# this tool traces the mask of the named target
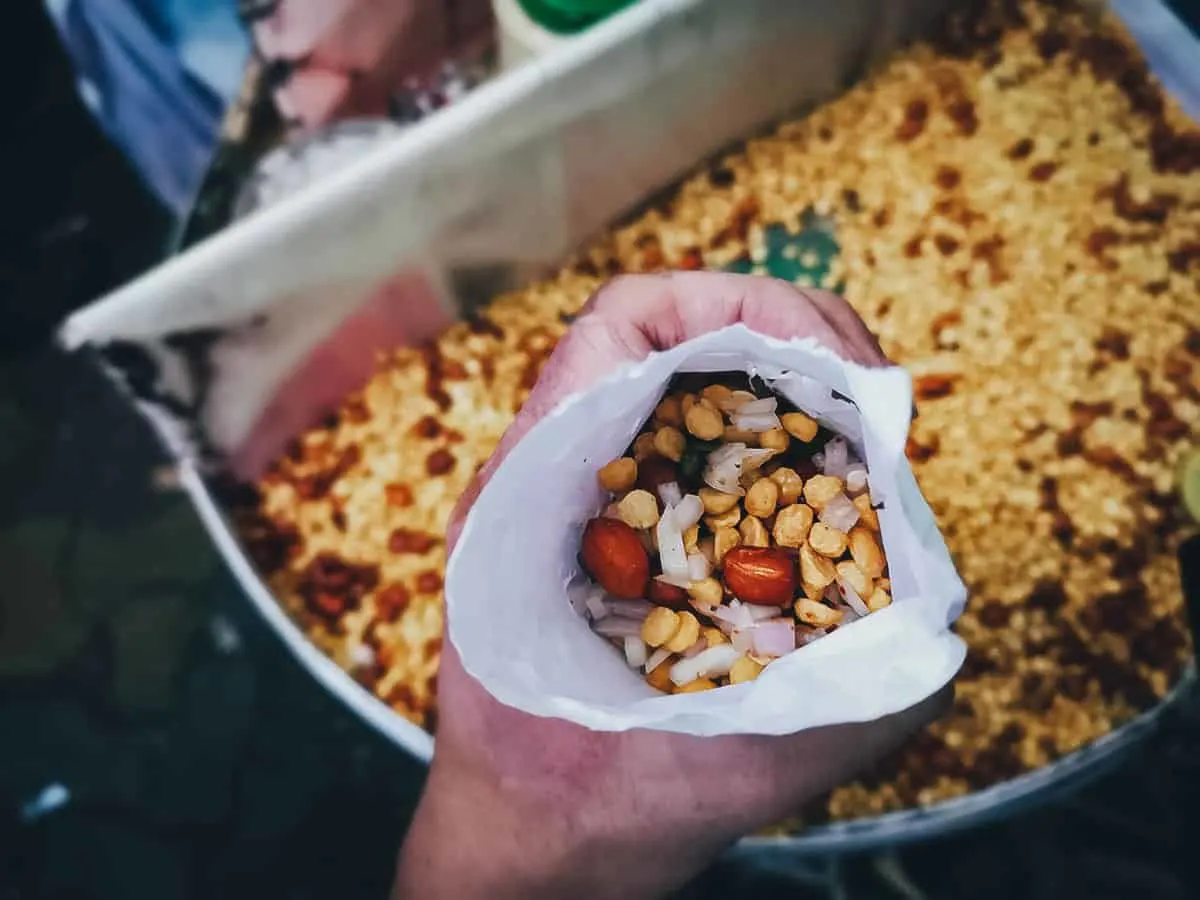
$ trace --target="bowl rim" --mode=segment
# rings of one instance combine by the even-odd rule
[[[978,825],[1049,801],[1080,788],[1107,772],[1157,729],[1165,712],[1178,704],[1197,682],[1195,662],[1191,663],[1160,702],[1106,734],[1047,765],[972,793],[927,805],[874,816],[813,826],[793,835],[743,837],[734,848],[732,856],[761,858],[779,854],[789,858],[859,852],[917,841]],[[265,622],[304,668],[324,687],[385,738],[420,761],[428,763],[432,757],[435,738],[384,703],[313,643],[258,575],[241,546],[223,510],[195,462],[180,461],[180,479],[225,562]]]

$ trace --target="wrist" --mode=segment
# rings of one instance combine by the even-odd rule
[[[531,900],[569,896],[582,900],[655,898],[681,883],[711,858],[711,850],[687,853],[637,834],[637,823],[612,823],[567,796],[546,797],[521,785],[508,785],[478,773],[435,762],[400,857],[394,900],[455,898],[461,900],[516,898]]]

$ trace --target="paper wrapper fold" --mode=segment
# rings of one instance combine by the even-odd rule
[[[693,734],[785,734],[824,725],[871,720],[906,708],[933,694],[951,679],[965,658],[965,643],[948,629],[964,608],[966,592],[904,454],[911,413],[911,379],[900,368],[866,368],[843,360],[811,339],[775,340],[738,325],[706,335],[618,370],[587,391],[569,398],[530,431],[495,472],[469,516],[448,566],[446,590],[450,637],[467,671],[499,701],[534,715],[559,717],[594,730],[656,729]],[[594,634],[568,601],[568,586],[581,578],[577,558],[583,524],[601,509],[606,499],[596,482],[596,469],[625,450],[652,411],[675,372],[744,371],[759,376],[804,411],[850,440],[867,464],[890,569],[894,603],[773,663],[754,682],[701,693],[669,696],[654,691],[608,642]]]

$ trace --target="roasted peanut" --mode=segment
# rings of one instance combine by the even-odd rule
[[[725,385],[721,384],[713,384],[705,387],[701,392],[701,397],[711,402],[718,409],[723,409],[730,404],[733,391]]]
[[[698,403],[698,398],[695,394],[689,393],[684,393],[681,398],[681,413],[686,417],[687,412]]]
[[[780,428],[775,428],[760,433],[758,441],[760,446],[765,449],[769,449],[781,452],[786,451],[790,443],[790,438],[787,432]]]
[[[724,598],[724,588],[716,578],[710,576],[698,582],[692,582],[687,590],[688,594],[695,602],[710,606],[718,606]]]
[[[698,542],[699,538],[699,527],[698,523],[688,527],[683,532],[683,538],[685,550],[688,554],[699,552]]]
[[[854,497],[852,501],[859,514],[859,522],[872,531],[879,533],[880,527],[877,511],[872,507],[869,495],[863,494],[856,497]]]
[[[675,462],[680,462],[686,443],[683,433],[673,426],[665,426],[656,431],[654,437],[654,448],[661,455]]]
[[[646,599],[653,604],[667,607],[676,611],[688,609],[688,596],[684,589],[652,577],[647,584]]]
[[[843,492],[844,484],[840,477],[821,475],[815,475],[805,483],[803,491],[806,502],[817,512],[822,511],[827,503],[836,496]]]
[[[714,440],[722,436],[725,427],[720,413],[698,402],[686,414],[685,421],[688,432],[702,440]]]
[[[663,398],[655,409],[654,417],[662,424],[678,428],[683,425],[683,412],[681,406],[681,397],[676,393]]]
[[[849,586],[863,599],[869,596],[873,588],[872,580],[854,561],[844,561],[836,564],[836,575]]]
[[[840,557],[846,551],[848,540],[847,534],[822,522],[817,522],[812,525],[808,538],[809,545],[820,555],[833,559]]]
[[[652,433],[646,433],[638,436],[633,443],[633,453],[635,461],[640,462],[658,454],[655,448],[655,435]]]
[[[705,678],[698,678],[681,686],[674,688],[674,694],[686,694],[711,690],[717,687],[716,683],[709,679]]]
[[[817,554],[807,543],[800,547],[799,553],[802,583],[816,587],[823,588],[832,583],[837,576],[837,572],[832,561],[825,557]]]
[[[790,553],[781,548],[743,546],[730,550],[723,563],[723,575],[729,591],[743,602],[748,604],[788,607],[792,602],[797,584],[796,564]]]
[[[665,693],[671,693],[674,689],[674,685],[669,676],[669,671],[673,662],[673,659],[667,659],[658,665],[653,671],[646,675],[646,682],[656,689]]]
[[[778,545],[786,547],[800,547],[805,543],[814,520],[814,515],[811,508],[803,504],[795,503],[780,510],[776,516],[773,532],[774,539]]]
[[[789,505],[797,502],[802,494],[803,482],[802,478],[794,469],[787,467],[779,467],[769,477],[779,486],[779,495],[778,502],[782,505]]]
[[[604,490],[614,493],[624,493],[632,488],[637,478],[637,462],[631,457],[620,457],[608,463],[598,471],[598,482]]]
[[[754,482],[747,492],[744,504],[747,513],[760,519],[769,517],[775,512],[779,497],[779,485],[770,478],[763,477]]]
[[[729,679],[731,684],[745,683],[755,680],[763,670],[764,666],[747,656],[742,656],[733,665],[729,674]]]
[[[815,420],[803,413],[795,412],[781,415],[781,423],[787,433],[799,440],[806,443],[814,439],[819,427]]]
[[[741,520],[742,514],[740,507],[735,506],[723,514],[716,515],[712,515],[704,517],[704,521],[710,531],[714,532],[723,527],[736,527]]]
[[[641,597],[649,576],[649,557],[640,540],[639,533],[619,519],[598,517],[589,521],[584,529],[580,546],[580,555],[584,567],[594,580],[610,593],[620,598],[631,599]]]
[[[883,573],[885,562],[883,552],[879,542],[874,533],[867,528],[857,526],[852,528],[849,537],[849,549],[853,560],[864,573],[872,579],[880,577]]]
[[[668,650],[675,653],[681,653],[696,643],[700,636],[700,626],[698,620],[690,611],[678,612],[679,626],[676,632],[663,646]]]
[[[770,538],[766,528],[760,519],[751,515],[745,517],[739,525],[738,529],[741,536],[741,545],[751,547],[768,547],[770,543]]]
[[[729,396],[728,403],[731,409],[739,407],[745,404],[759,399],[754,393],[744,390],[733,390]]]
[[[703,555],[707,560],[710,566],[714,566],[718,561],[714,536],[707,536],[697,540],[697,551]]]
[[[725,493],[708,487],[701,487],[698,493],[707,515],[720,515],[737,506],[740,499],[737,495]]]
[[[659,519],[659,512],[657,499],[650,492],[640,489],[631,491],[618,503],[618,510],[621,520],[634,529],[648,529],[656,525]]]
[[[649,614],[642,624],[641,633],[642,640],[649,646],[657,648],[668,642],[679,629],[681,615],[665,607],[655,607]]]
[[[721,644],[729,642],[729,638],[718,628],[709,626],[702,629],[701,636],[705,641],[707,647],[712,647]]]
[[[725,526],[717,529],[714,534],[714,550],[715,562],[720,563],[724,558],[727,552],[741,543],[741,534],[736,528]]]
[[[794,604],[794,611],[798,620],[808,625],[823,628],[838,624],[844,616],[843,610],[835,610],[824,604],[807,598],[798,598]]]
[[[864,598],[867,607],[873,612],[884,608],[888,606],[892,603],[892,598],[889,592],[881,587],[878,582],[868,598]]]

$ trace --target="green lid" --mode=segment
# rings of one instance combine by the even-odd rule
[[[533,21],[549,31],[559,34],[573,34],[581,31],[627,6],[637,0],[518,0],[519,4]]]

